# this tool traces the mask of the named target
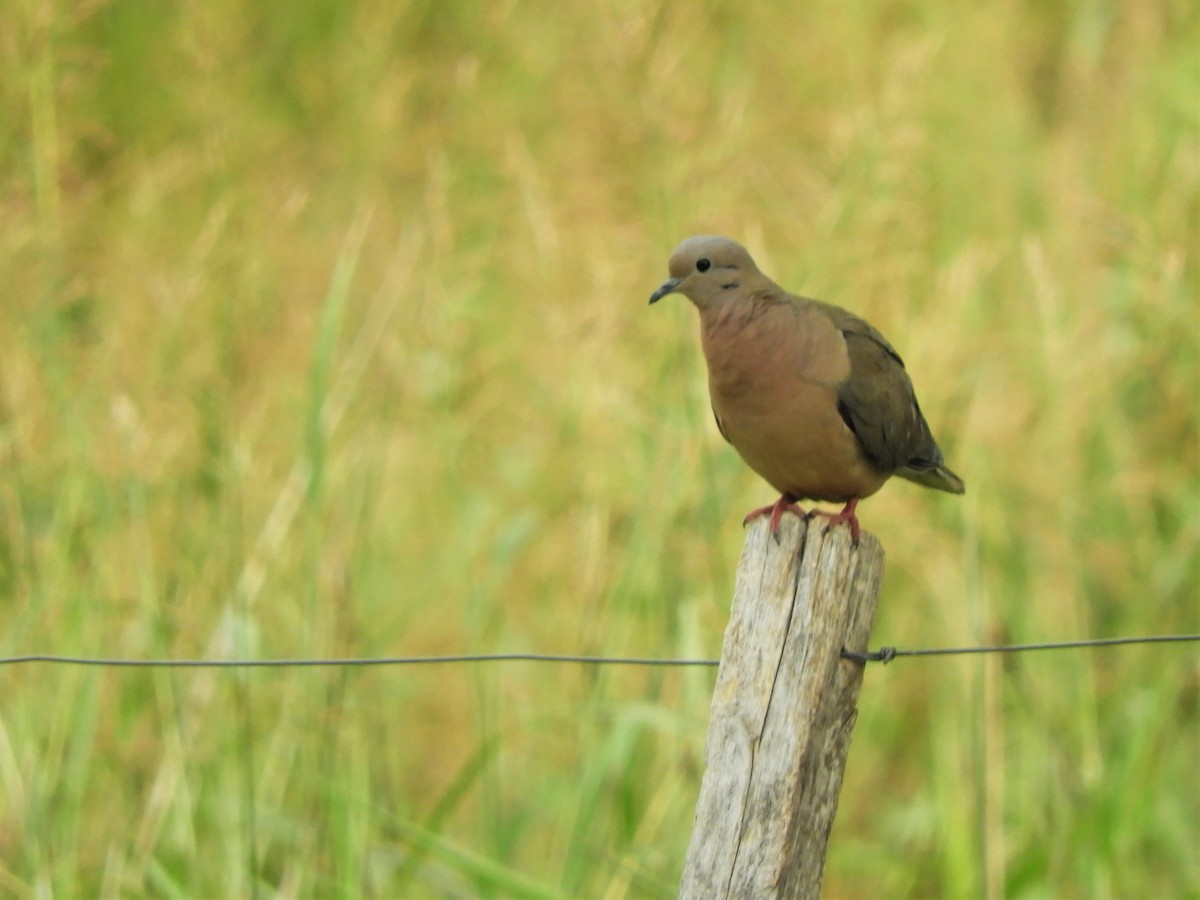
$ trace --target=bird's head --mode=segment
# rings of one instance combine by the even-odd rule
[[[651,305],[671,293],[682,293],[701,309],[712,307],[735,295],[740,288],[755,286],[754,282],[763,277],[745,248],[728,238],[708,235],[698,235],[684,240],[671,255],[669,262],[669,278],[649,297]]]

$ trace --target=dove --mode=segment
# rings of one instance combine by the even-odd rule
[[[860,533],[856,506],[894,476],[949,493],[963,494],[964,482],[948,468],[920,408],[902,358],[880,332],[858,316],[831,304],[789,293],[760,271],[745,247],[726,237],[699,234],[683,241],[669,257],[669,277],[650,297],[651,305],[676,292],[688,298],[698,311],[712,407],[719,431],[750,467],[781,495],[775,503],[749,512],[745,523],[766,515],[774,535],[784,513],[827,516],[829,528],[846,523],[856,544]],[[842,503],[841,512],[806,511],[797,504],[802,500]]]

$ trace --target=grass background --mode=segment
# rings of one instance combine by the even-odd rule
[[[506,651],[716,656],[746,509],[774,498],[721,441],[710,419],[692,309],[681,299],[645,308],[677,240],[702,230],[739,237],[781,284],[863,313],[900,347],[951,464],[969,483],[964,499],[890,485],[861,512],[889,555],[876,641],[905,647],[1198,631],[1200,610],[1200,13],[1188,2],[826,2],[778,4],[332,2],[163,4],[13,0],[0,48],[0,651],[147,657],[372,655]],[[675,892],[699,780],[712,672],[513,666],[218,673],[10,667],[0,671],[0,894],[7,896],[669,897]],[[1200,668],[1192,646],[901,662],[869,671],[826,874],[828,896],[1200,897]]]

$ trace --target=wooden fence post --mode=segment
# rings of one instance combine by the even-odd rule
[[[827,532],[824,519],[816,517],[804,524],[795,516],[784,516],[777,541],[771,538],[765,518],[751,525],[737,572],[734,597],[715,686],[706,745],[706,764],[680,889],[683,900],[722,898],[817,898],[820,892],[827,843],[837,804],[863,676],[863,664],[840,658],[842,648],[865,651],[876,609],[883,566],[883,551],[875,537],[863,532],[855,549],[844,526]]]

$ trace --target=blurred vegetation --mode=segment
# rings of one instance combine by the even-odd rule
[[[1200,590],[1200,10],[1179,0],[951,3],[946,0],[777,4],[331,2],[166,4],[13,0],[0,41],[0,653],[285,657],[507,651],[716,656],[746,509],[774,498],[715,433],[688,303],[644,307],[677,240],[707,230],[740,238],[781,284],[862,312],[901,348],[950,463],[969,483],[962,500],[892,484],[861,513],[890,554],[876,641],[906,647],[1198,631]],[[11,666],[0,673],[0,892],[7,896],[674,896],[699,780],[712,672],[512,666],[172,673]],[[1162,647],[909,662],[870,668],[827,870],[828,896],[1200,897],[1200,668],[1194,647]]]

